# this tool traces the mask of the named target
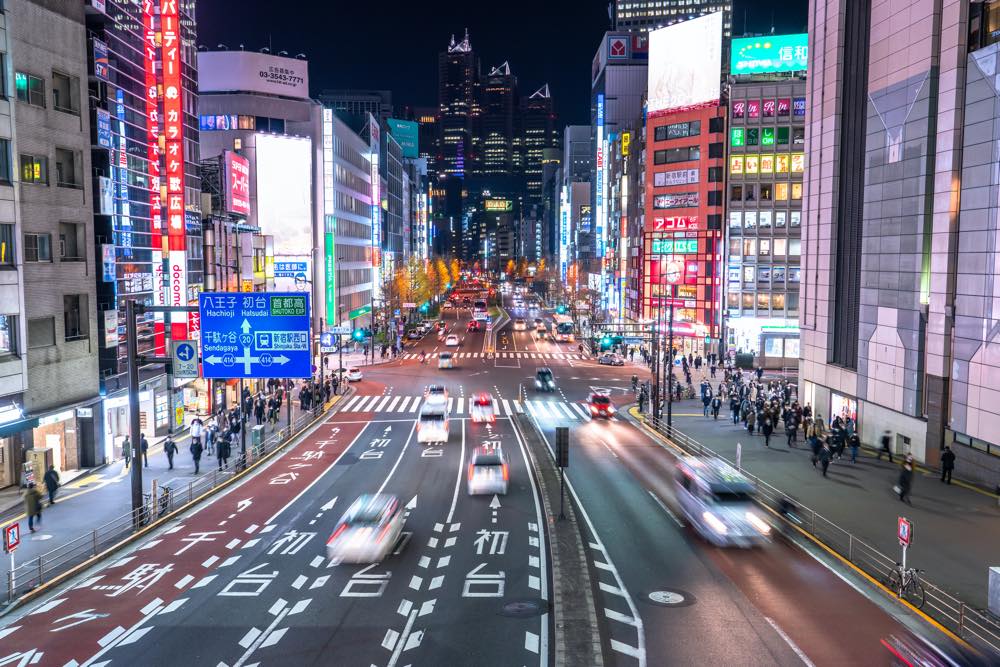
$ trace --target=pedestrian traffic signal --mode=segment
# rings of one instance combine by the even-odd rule
[[[567,311],[567,307],[563,304],[559,304],[556,309],[558,314],[565,314]]]
[[[365,329],[354,329],[352,336],[356,341],[363,341],[365,337]]]
[[[420,307],[421,312],[425,313],[427,312],[429,308],[429,304],[428,302],[424,302]]]

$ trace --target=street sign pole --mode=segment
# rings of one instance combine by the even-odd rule
[[[560,469],[560,512],[559,516],[560,520],[565,520],[564,502],[565,468],[568,467],[569,451],[569,431],[568,427],[556,427],[556,451],[557,465]]]
[[[671,284],[670,289],[669,320],[669,339],[667,352],[668,362],[666,366],[666,372],[669,373],[666,381],[668,394],[667,411],[667,426],[672,427],[672,392],[674,379],[673,368],[673,337],[674,305],[675,285]]]

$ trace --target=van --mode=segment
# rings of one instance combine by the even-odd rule
[[[418,443],[446,443],[449,438],[449,417],[447,409],[447,403],[436,403],[426,404],[420,410],[416,427]]]
[[[689,523],[704,539],[718,546],[730,546],[749,547],[766,544],[770,540],[771,528],[754,502],[755,489],[752,483],[740,472],[722,461],[704,457],[679,457],[676,463],[675,481],[675,493],[682,513]]]

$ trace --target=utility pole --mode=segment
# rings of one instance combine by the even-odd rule
[[[668,399],[667,406],[667,426],[672,427],[672,387],[674,378],[673,371],[673,332],[674,310],[674,299],[676,288],[675,284],[670,284],[670,291],[669,318],[669,338],[667,354],[669,363],[666,368],[669,373],[669,378],[667,382]]]

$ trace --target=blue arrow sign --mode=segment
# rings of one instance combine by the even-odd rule
[[[311,378],[310,323],[310,306],[308,293],[202,293],[198,296],[201,319],[203,373],[205,378],[223,379],[246,378]]]

